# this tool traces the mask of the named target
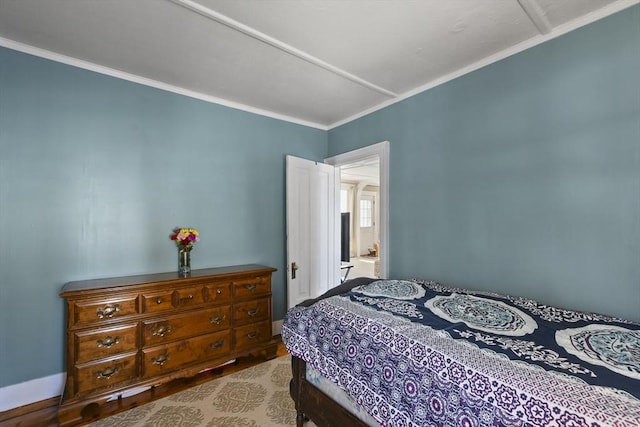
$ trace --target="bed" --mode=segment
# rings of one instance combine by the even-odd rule
[[[599,426],[640,426],[640,324],[620,318],[557,308],[519,297],[448,287],[432,280],[382,280],[359,278],[350,280],[317,299],[305,302],[288,310],[282,329],[283,342],[292,356],[291,395],[295,402],[298,427],[310,419],[319,426],[467,426],[471,427],[522,426],[594,427]]]

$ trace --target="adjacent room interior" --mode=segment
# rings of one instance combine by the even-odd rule
[[[371,277],[380,277],[379,259],[380,249],[380,234],[378,226],[380,220],[379,205],[379,195],[380,179],[379,160],[376,156],[359,162],[340,166],[341,181],[340,196],[341,224],[341,259],[343,272],[342,278]]]

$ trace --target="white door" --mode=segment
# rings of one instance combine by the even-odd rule
[[[287,155],[286,164],[287,267],[287,288],[289,308],[307,299],[316,297],[340,283],[340,224],[338,220],[340,211],[339,201],[340,179],[339,169],[329,165]]]

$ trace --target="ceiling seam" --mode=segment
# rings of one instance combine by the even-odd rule
[[[531,21],[541,34],[545,35],[550,33],[553,29],[552,25],[546,17],[545,13],[540,6],[535,0],[517,0],[520,6]]]
[[[229,28],[298,58],[307,62],[360,85],[392,98],[396,98],[398,94],[377,85],[318,58],[244,24],[191,0],[168,0],[175,4],[192,11]]]
[[[640,0],[616,0],[615,2],[600,9],[596,12],[592,12],[557,26],[548,34],[542,34],[496,53],[456,71],[440,77],[399,95],[396,99],[390,100],[380,103],[351,116],[327,125],[329,131],[402,101],[467,74],[550,40],[623,10],[639,4]]]

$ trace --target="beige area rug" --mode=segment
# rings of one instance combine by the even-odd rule
[[[172,427],[261,427],[294,426],[296,414],[293,401],[289,394],[289,383],[292,377],[291,370],[291,357],[286,355],[188,389],[178,393],[133,409],[112,416],[91,424],[92,427]],[[316,426],[311,421],[304,426]]]

